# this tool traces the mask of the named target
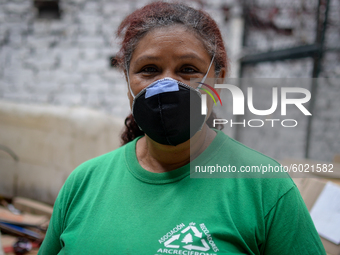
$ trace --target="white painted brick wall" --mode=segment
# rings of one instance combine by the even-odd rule
[[[119,48],[114,36],[117,27],[124,17],[137,8],[144,6],[150,0],[61,0],[62,19],[46,21],[37,19],[33,1],[0,0],[0,98],[16,102],[35,103],[44,103],[68,106],[84,106],[97,109],[124,118],[129,112],[129,104],[126,96],[127,90],[124,76],[117,70],[109,67],[109,57],[115,54]],[[289,20],[289,9],[301,7],[302,0],[290,0],[288,1],[275,1],[275,5],[283,9],[274,21],[278,26],[289,27],[291,22],[294,27],[294,36],[276,35],[272,31],[251,29],[248,35],[247,51],[267,50],[288,47],[300,42],[311,43],[314,39],[315,15],[299,17]],[[317,105],[321,108],[316,114],[313,141],[312,158],[331,161],[334,153],[340,153],[338,133],[339,113],[336,102],[326,107],[322,100],[338,102],[339,95],[338,86],[320,89],[320,101]],[[292,134],[255,132],[250,131],[241,138],[246,144],[277,158],[295,155],[302,156],[303,139],[304,135],[300,131]],[[311,77],[312,61],[305,59],[287,62],[264,63],[245,70],[245,77]],[[235,0],[206,1],[205,8],[217,21],[225,38],[227,49],[230,38],[228,23],[225,22],[221,5],[235,6]],[[329,53],[326,57],[323,76],[335,75],[340,76],[339,54]],[[337,46],[340,39],[337,27],[331,27],[325,38],[330,38],[328,44],[333,47]],[[339,3],[333,0],[330,15],[335,22],[340,22],[338,13]],[[316,7],[317,0],[305,1],[307,11]],[[266,8],[274,5],[272,0],[261,0],[260,6]],[[258,141],[248,138],[257,136],[269,146],[258,146]],[[236,62],[234,53],[229,51],[232,65]],[[323,146],[317,147],[318,141],[322,141]],[[277,143],[270,142],[277,137]],[[287,140],[293,143],[286,146]],[[323,131],[327,128],[327,136]],[[198,3],[192,4],[200,7]]]
[[[340,154],[340,115],[339,111],[340,85],[340,52],[330,52],[325,54],[320,77],[333,77],[333,85],[327,85],[325,81],[321,79],[317,95],[315,110],[313,114],[313,120],[310,153],[310,157],[317,160],[332,161],[335,154]],[[280,11],[274,23],[279,26],[287,26],[291,21],[293,30],[293,36],[282,35],[275,33],[270,29],[265,30],[261,29],[251,28],[248,35],[246,46],[248,52],[266,51],[285,48],[314,43],[315,39],[315,29],[316,23],[315,14],[318,1],[314,0],[310,1],[290,0],[284,1],[275,1],[275,5],[281,7]],[[296,158],[304,157],[306,132],[306,120],[303,120],[300,127],[290,132],[284,129],[248,129],[243,132],[241,137],[241,141],[249,146],[278,159],[282,159],[287,157]],[[273,78],[297,78],[312,77],[313,63],[311,58],[304,59],[261,63],[254,66],[247,66],[244,71],[244,76],[258,78],[262,77]],[[340,9],[340,2],[336,0],[331,0],[330,5],[329,20],[331,24],[328,26],[326,36],[326,45],[329,47],[339,47],[339,36],[340,18],[338,14]],[[273,5],[272,1],[262,0],[257,0],[261,8],[269,10]],[[295,8],[301,8],[301,3],[305,3],[305,13],[302,12],[297,16],[290,14]],[[309,86],[304,85],[306,89],[311,89],[311,81]],[[261,97],[266,100],[265,93]]]
[[[59,20],[40,20],[36,18],[36,11],[33,5],[33,1],[21,1],[1,0],[0,5],[0,75],[0,98],[18,102],[33,103],[47,103],[70,106],[85,106],[102,110],[124,118],[129,112],[129,104],[126,96],[127,90],[124,76],[117,69],[109,68],[109,59],[120,49],[114,34],[123,18],[137,8],[141,7],[151,1],[123,0],[115,1],[103,0],[99,1],[85,0],[65,0],[60,2],[63,17]],[[223,16],[220,8],[223,1],[215,1],[207,6],[207,10],[219,23],[223,23]]]

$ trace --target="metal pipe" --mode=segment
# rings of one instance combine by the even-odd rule
[[[330,0],[319,0],[318,12],[317,13],[318,16],[316,41],[315,44],[319,46],[319,50],[314,54],[314,61],[312,77],[311,94],[311,100],[309,106],[309,110],[312,115],[308,119],[306,134],[305,158],[310,158],[310,147],[312,131],[312,125],[315,112],[315,105],[318,86],[318,81],[317,79],[320,73],[321,69],[321,62],[323,57],[324,49],[324,43],[325,35],[327,27],[328,17],[329,6]],[[325,10],[324,14],[323,21],[321,21],[320,16],[321,12],[320,11],[323,1],[325,1]]]
[[[1,145],[0,143],[0,150],[2,150],[6,152],[17,162],[19,161],[19,157],[13,152],[15,151],[13,151],[8,147],[4,145]]]

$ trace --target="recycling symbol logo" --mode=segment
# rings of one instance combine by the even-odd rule
[[[210,250],[210,247],[207,242],[203,237],[202,239],[203,233],[198,230],[195,223],[191,222],[187,227],[182,230],[181,230],[179,234],[172,235],[168,240],[164,242],[164,246],[167,248],[174,248],[172,249],[180,248],[180,246],[177,241],[178,240],[182,240],[179,242],[183,243],[181,248],[189,250],[202,251],[206,251]],[[201,245],[193,245],[193,235],[198,238],[200,239],[200,241]]]

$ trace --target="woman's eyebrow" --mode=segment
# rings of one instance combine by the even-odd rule
[[[198,55],[190,53],[190,54],[181,55],[175,58],[182,59],[190,59],[197,60],[204,64],[205,63],[204,59],[200,58]]]
[[[140,57],[135,60],[135,64],[137,65],[141,62],[146,61],[159,61],[161,58],[157,56],[145,55],[144,55]]]
[[[203,64],[205,64],[207,62],[205,61],[197,55],[192,53],[190,53],[182,55],[174,56],[175,59],[181,59],[179,60],[186,59],[195,60],[200,62]],[[146,61],[160,61],[161,59],[161,57],[149,55],[143,55],[135,60],[135,64],[137,65],[141,62]]]

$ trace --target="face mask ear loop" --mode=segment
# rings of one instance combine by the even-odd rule
[[[214,54],[211,61],[207,71],[205,75],[199,84],[199,85],[196,90],[199,90],[202,86],[206,79],[212,65],[214,61],[215,53]]]
[[[217,45],[215,43],[215,50],[211,61],[207,71],[205,75],[199,84],[199,85],[196,90],[198,91],[202,86],[206,79],[212,65],[213,64],[216,52]],[[207,120],[207,115],[205,116],[205,120],[204,122],[208,121]],[[200,131],[202,128],[201,126],[201,128]]]
[[[132,91],[130,84],[129,75],[128,68],[126,68],[127,72],[126,76],[127,74],[127,78],[128,86],[131,96],[132,94],[132,96],[134,100],[135,96],[133,92]]]

